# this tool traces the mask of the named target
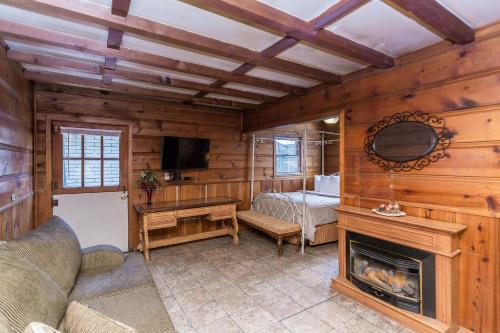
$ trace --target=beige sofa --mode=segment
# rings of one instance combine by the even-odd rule
[[[82,250],[74,232],[61,218],[53,217],[47,222],[19,239],[8,241],[0,241],[0,320],[0,332],[6,331],[15,333],[22,332],[30,322],[43,322],[64,332],[64,317],[67,307],[71,301],[77,301],[111,318],[134,328],[139,332],[156,333],[175,332],[172,323],[159,295],[153,279],[141,254],[137,253],[124,254],[117,248],[110,246],[98,246]]]

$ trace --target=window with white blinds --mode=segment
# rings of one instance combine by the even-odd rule
[[[64,189],[107,187],[120,186],[120,131],[112,131],[72,128],[61,128],[62,140],[62,180]]]

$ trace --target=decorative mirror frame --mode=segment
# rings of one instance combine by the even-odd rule
[[[419,111],[412,112],[408,111],[401,113],[397,113],[391,116],[385,117],[369,128],[364,147],[368,160],[378,165],[386,171],[392,170],[397,172],[402,171],[420,170],[429,165],[429,164],[447,156],[446,149],[450,146],[450,142],[452,135],[448,128],[446,128],[444,119]],[[428,153],[414,160],[402,162],[386,160],[373,149],[373,145],[376,135],[387,127],[404,122],[415,122],[424,124],[433,128],[437,137],[437,141],[433,149]]]

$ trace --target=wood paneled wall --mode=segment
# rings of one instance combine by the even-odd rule
[[[472,331],[492,333],[500,331],[500,272],[500,45],[500,26],[496,25],[477,32],[477,41],[463,46],[440,45],[402,59],[394,69],[374,71],[360,78],[348,81],[341,85],[319,87],[306,96],[287,100],[279,105],[245,115],[244,124],[245,129],[257,129],[325,118],[343,111],[345,118],[345,136],[341,146],[341,167],[344,191],[343,203],[371,208],[388,199],[401,202],[405,211],[411,215],[468,225],[468,229],[462,234],[460,241],[460,325]],[[367,160],[363,149],[364,139],[370,126],[385,116],[400,112],[418,110],[443,117],[453,134],[452,143],[446,158],[419,171],[403,172],[386,172]]]
[[[325,146],[325,174],[335,173],[340,171],[340,141],[334,144],[330,144]],[[335,133],[339,133],[340,129],[339,123],[334,124],[323,124],[323,130],[327,132]],[[327,135],[325,139],[338,140],[340,136],[331,135]]]
[[[17,64],[7,59],[4,48],[0,44],[0,240],[10,239],[20,236],[33,228],[33,188],[32,184],[33,162],[33,118],[32,85],[22,78],[21,67]],[[14,193],[15,199],[11,198]]]
[[[100,123],[128,123],[132,125],[132,137],[131,158],[132,182],[129,187],[130,204],[146,202],[144,194],[134,186],[138,172],[149,164],[163,178],[160,163],[162,136],[166,135],[207,138],[211,139],[209,169],[201,171],[183,173],[184,176],[194,177],[194,181],[181,185],[165,182],[160,192],[154,194],[153,201],[182,200],[219,196],[230,196],[241,200],[240,209],[249,208],[249,178],[250,148],[251,140],[241,133],[241,115],[239,111],[204,108],[174,105],[164,101],[129,97],[122,95],[76,88],[45,85],[37,85],[35,92],[36,103],[37,135],[36,163],[37,223],[42,223],[52,215],[50,183],[51,179],[49,146],[50,136],[47,136],[47,119],[59,119]],[[268,142],[256,145],[256,175],[255,194],[274,189],[281,191],[294,191],[302,187],[301,177],[289,178],[273,178],[273,144]],[[168,235],[183,235],[218,227],[212,223],[204,224],[194,219],[192,223],[185,223],[176,230],[170,230]],[[138,241],[137,215],[130,209],[129,247],[134,248]],[[317,173],[320,167],[319,148],[314,147],[310,150],[308,176]],[[152,234],[152,239],[165,236],[162,230]]]

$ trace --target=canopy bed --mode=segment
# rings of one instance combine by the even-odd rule
[[[261,193],[254,197],[255,165],[255,146],[257,142],[275,141],[274,135],[259,136],[253,132],[251,152],[252,157],[251,168],[251,185],[250,189],[251,205],[251,210],[259,213],[286,221],[290,223],[299,224],[301,228],[300,241],[294,234],[286,239],[291,243],[301,243],[301,251],[303,255],[306,239],[310,245],[317,245],[337,240],[337,232],[336,228],[337,218],[334,208],[340,206],[340,178],[338,174],[330,175],[314,175],[314,191],[307,190],[307,173],[303,170],[307,170],[307,152],[308,144],[321,145],[321,170],[324,174],[325,154],[325,145],[332,144],[339,141],[337,133],[322,131],[309,131],[305,127],[300,136],[301,148],[301,167],[303,179],[302,191],[281,193],[274,190],[268,193]],[[285,133],[279,132],[280,137],[287,136],[297,136],[297,133]],[[332,135],[336,139],[326,139],[326,135]],[[310,137],[319,137],[313,139]]]

